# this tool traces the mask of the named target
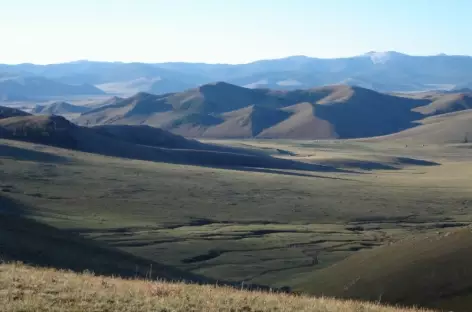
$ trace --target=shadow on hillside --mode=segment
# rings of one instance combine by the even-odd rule
[[[88,240],[80,236],[39,222],[27,217],[30,208],[0,193],[0,259],[7,261],[20,261],[31,265],[51,267],[79,272],[87,270],[100,275],[130,277],[158,278],[169,280],[187,280],[197,282],[206,282],[204,278],[172,268],[155,262],[142,259],[126,253],[108,248],[94,241]]]
[[[0,144],[0,158],[12,158],[16,160],[25,161],[36,161],[50,163],[60,163],[67,162],[67,158],[59,156],[44,152],[29,150],[11,146],[5,145]]]
[[[88,128],[75,126],[62,117],[54,116],[45,119],[28,116],[21,120],[19,124],[11,122],[4,123],[9,127],[4,129],[0,128],[0,137],[13,140],[30,142],[107,156],[184,165],[191,165],[220,168],[260,168],[282,170],[315,171],[339,171],[335,168],[272,157],[248,150],[204,144],[178,136],[156,128],[123,126],[103,128]],[[35,152],[12,147],[4,147],[3,153],[10,157],[21,159],[44,161],[57,161],[61,158],[52,156],[39,152]]]
[[[367,171],[376,170],[401,170],[403,166],[439,166],[440,163],[424,160],[412,158],[404,157],[398,157],[391,163],[385,163],[378,161],[363,160],[349,159],[344,159],[320,161],[321,164],[329,165],[334,167],[365,170]]]
[[[344,102],[334,102],[327,105],[316,105],[315,110],[316,116],[331,123],[336,130],[339,137],[347,139],[352,138],[359,138],[374,137],[394,133],[411,128],[414,124],[413,122],[422,118],[422,114],[412,111],[412,109],[418,106],[418,101],[412,99],[393,97],[362,88],[355,88],[355,92],[350,99]]]
[[[234,167],[232,168],[225,168],[225,169],[238,171],[251,172],[263,173],[276,174],[294,176],[302,177],[319,178],[337,180],[353,181],[351,179],[341,178],[337,177],[323,176],[313,174],[298,172],[293,172],[273,169],[259,168],[249,168],[251,167],[241,168]],[[340,172],[348,173],[348,171],[336,170]]]
[[[235,282],[215,281],[205,277],[182,271],[171,266],[144,259],[85,238],[71,231],[63,230],[44,224],[28,217],[31,208],[5,195],[0,192],[0,261],[12,262],[17,261],[34,266],[49,267],[58,269],[69,270],[80,273],[88,271],[98,275],[134,278],[157,279],[167,281],[182,281],[203,284],[217,284],[231,287],[242,288],[241,284]],[[245,284],[244,289],[271,290],[268,286]],[[289,291],[286,287],[278,291]]]
[[[113,139],[103,140],[99,138],[91,137],[96,141],[90,140],[83,140],[86,144],[82,145],[79,150],[86,152],[108,156],[139,160],[184,165],[191,165],[214,168],[231,169],[247,171],[247,168],[259,168],[277,170],[273,172],[287,174],[279,170],[292,170],[316,172],[339,172],[344,171],[333,167],[307,163],[250,153],[243,150],[235,149],[228,149],[214,150],[215,146],[210,146],[210,150],[200,149],[189,149],[167,148],[143,145],[138,145],[120,141]]]
[[[420,159],[405,157],[398,157],[397,160],[402,164],[407,165],[426,166],[437,166],[441,164],[439,163]]]

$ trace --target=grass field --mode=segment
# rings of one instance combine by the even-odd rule
[[[128,312],[168,311],[183,312],[195,311],[222,312],[264,312],[268,311],[293,312],[306,311],[319,312],[427,312],[426,310],[397,308],[351,301],[341,301],[323,298],[312,298],[274,293],[251,292],[235,290],[231,288],[208,286],[202,286],[139,280],[124,280],[116,278],[107,278],[85,274],[79,275],[68,272],[53,270],[37,269],[18,264],[1,264],[0,269],[0,303],[3,312],[23,312],[28,311],[43,312],[75,311],[86,312],[105,311]]]
[[[290,286],[299,283],[300,276],[328,266],[361,250],[368,249],[401,239],[415,233],[467,225],[472,221],[472,187],[468,178],[472,173],[472,164],[468,158],[470,150],[451,146],[412,146],[349,142],[339,143],[264,141],[222,142],[247,146],[281,157],[316,162],[334,163],[350,171],[339,173],[249,170],[230,170],[119,159],[11,141],[1,141],[0,155],[1,159],[0,188],[5,195],[29,207],[25,213],[36,220],[144,258],[218,280],[263,284],[275,287]]]

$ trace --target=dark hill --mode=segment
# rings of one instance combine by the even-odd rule
[[[21,110],[13,108],[2,106],[0,106],[0,119],[12,117],[24,116],[28,116],[29,114]]]
[[[54,116],[26,116],[6,118],[0,120],[0,138],[19,140],[57,146],[68,148],[77,148],[77,140],[74,134],[77,131],[78,127],[72,124],[63,117],[52,115]]]

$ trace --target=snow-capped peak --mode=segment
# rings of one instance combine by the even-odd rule
[[[367,53],[363,56],[369,57],[374,64],[383,64],[387,62],[392,59],[395,55],[400,55],[400,53],[394,52],[393,51],[379,52],[372,51]]]

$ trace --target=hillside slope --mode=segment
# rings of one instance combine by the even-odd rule
[[[375,248],[371,250],[358,253],[325,269],[314,272],[311,277],[311,281],[302,283],[299,287],[313,294],[367,300],[408,304],[418,304],[422,306],[439,307],[456,311],[469,311],[472,303],[472,273],[469,268],[472,260],[472,232],[470,228],[440,233],[434,232],[409,238],[391,245]]]
[[[8,295],[0,296],[0,303],[8,312],[31,311],[81,311],[85,312],[100,311],[130,312],[173,311],[177,312],[198,311],[219,312],[242,311],[264,311],[305,312],[311,311],[344,312],[421,312],[426,310],[396,308],[365,303],[312,298],[273,293],[251,292],[222,287],[164,283],[160,281],[126,280],[83,274],[79,275],[67,272],[34,268],[18,264],[2,264],[0,268],[0,288],[6,290]]]
[[[253,105],[238,110],[223,114],[222,116],[223,122],[217,125],[208,128],[202,135],[202,137],[219,138],[250,138],[258,136],[264,129],[267,129],[281,122],[290,116],[290,113],[284,111],[279,109]]]
[[[77,148],[77,139],[74,134],[76,127],[72,125],[65,118],[58,116],[20,116],[0,119],[0,138],[13,139],[28,141],[38,143],[70,148]]]
[[[328,121],[333,127],[334,131],[338,134],[339,138],[354,138],[375,136],[381,134],[385,134],[394,133],[412,127],[414,120],[421,118],[420,114],[411,110],[425,103],[420,100],[415,100],[396,97],[357,87],[336,86],[314,89],[320,92],[328,90],[330,94],[317,102],[315,106],[315,114],[318,118]]]
[[[282,110],[290,114],[290,117],[267,129],[265,129],[256,136],[259,138],[265,138],[269,139],[273,138],[284,139],[328,139],[337,138],[338,134],[334,130],[333,125],[327,121],[319,118],[315,116],[315,106],[310,103],[303,103],[290,106],[283,109]]]
[[[468,143],[472,142],[472,109],[461,111],[458,112],[440,115],[426,118],[418,122],[417,126],[413,128],[390,135],[372,138],[365,140],[366,141],[397,141],[406,143],[429,144],[462,143]]]
[[[177,93],[156,96],[151,94],[141,93],[110,105],[99,108],[83,114],[75,121],[81,125],[127,124],[132,125],[142,124],[158,127],[187,137],[222,138],[289,138],[308,139],[331,138],[356,138],[383,135],[397,132],[412,127],[415,120],[422,118],[423,114],[411,110],[431,102],[423,99],[413,99],[378,93],[374,91],[360,88],[340,85],[303,90],[287,91],[279,91],[259,89],[248,89],[221,82]]]
[[[240,149],[214,146],[193,141],[157,128],[142,126],[105,126],[88,128],[75,125],[64,118],[59,116],[28,116],[13,117],[0,119],[0,138],[32,142],[104,155],[118,157],[161,162],[221,167],[240,168],[250,167],[280,169],[291,169],[320,171],[331,171],[336,169],[331,167],[305,163],[289,160],[274,158],[263,154]]]
[[[428,97],[433,100],[430,104],[420,107],[414,110],[421,113],[424,115],[430,116],[437,115],[465,110],[472,108],[472,93],[466,93],[459,92],[455,93],[442,93]]]
[[[21,116],[28,116],[29,114],[21,110],[13,108],[2,106],[0,106],[0,119],[12,117]]]

